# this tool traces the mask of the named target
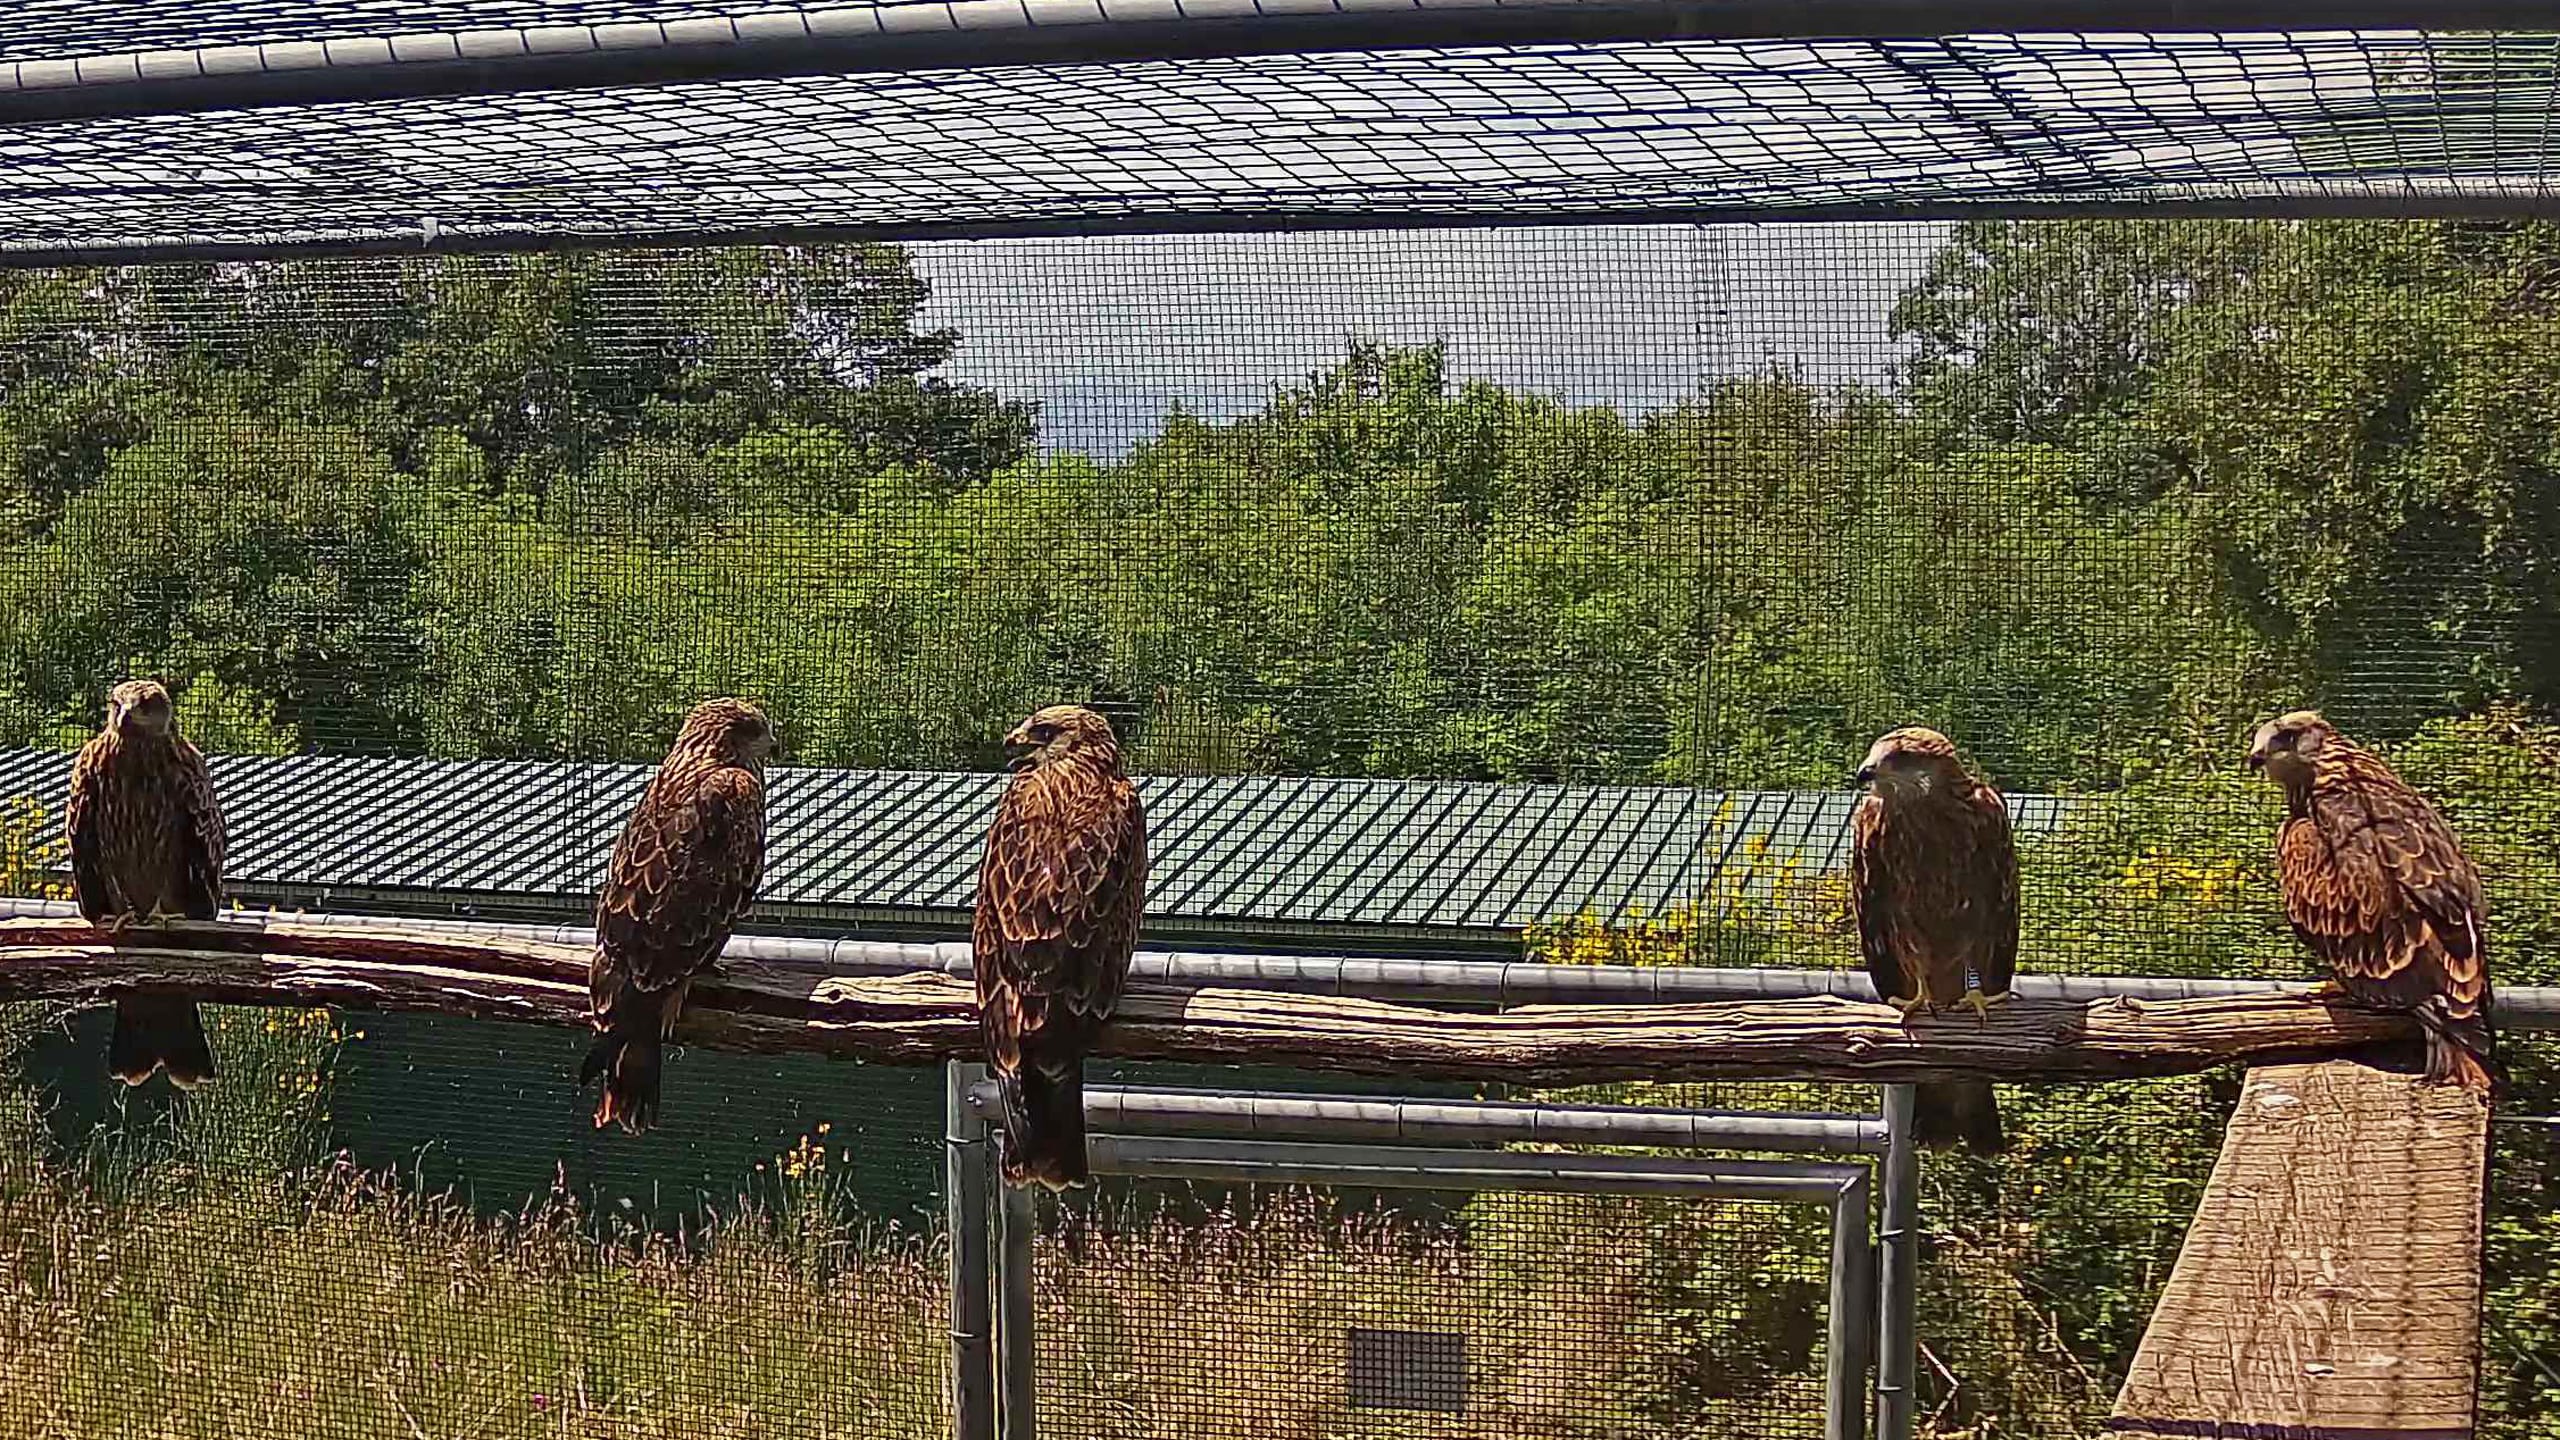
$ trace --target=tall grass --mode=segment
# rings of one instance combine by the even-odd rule
[[[923,1436],[945,1433],[943,1282],[940,1260],[927,1242],[870,1234],[824,1209],[831,1189],[811,1146],[777,1195],[687,1234],[662,1235],[596,1222],[563,1187],[516,1214],[486,1219],[462,1204],[323,1156],[328,1060],[342,1036],[325,1012],[209,1011],[225,1071],[219,1084],[176,1100],[164,1118],[105,1127],[69,1155],[51,1155],[34,1089],[0,1085],[0,1398],[0,1434],[12,1437],[445,1436]],[[52,1017],[18,1010],[0,1032],[20,1043]]]
[[[660,1234],[591,1213],[567,1187],[498,1218],[325,1154],[330,1063],[347,1035],[328,1013],[209,1009],[223,1079],[148,1118],[162,1081],[138,1093],[135,1113],[66,1148],[49,1136],[35,1088],[0,1083],[0,1438],[58,1440],[243,1436],[671,1440],[680,1436],[924,1438],[948,1433],[946,1259],[939,1240],[868,1226],[850,1207],[843,1151],[814,1133],[767,1166],[765,1186],[706,1225]],[[1642,1434],[1717,1440],[1819,1433],[1824,1263],[1818,1224],[1764,1207],[1574,1197],[1494,1196],[1389,1212],[1278,1192],[1174,1214],[1156,1189],[1053,1213],[1038,1259],[1043,1404],[1050,1434],[1118,1437],[1474,1437],[1539,1440]],[[1464,1331],[1471,1396],[1458,1414],[1356,1408],[1343,1382],[1345,1335],[1352,1326]],[[0,1010],[0,1063],[57,1015]]]

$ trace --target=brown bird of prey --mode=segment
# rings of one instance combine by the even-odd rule
[[[680,1016],[691,982],[714,964],[762,879],[766,827],[763,765],[775,746],[774,731],[762,710],[742,700],[720,697],[694,707],[612,851],[596,911],[597,940],[591,964],[592,1025],[599,1032],[581,1067],[580,1083],[605,1076],[593,1123],[639,1133],[655,1122],[659,1105],[662,1045]]]
[[[982,858],[973,927],[974,969],[986,1051],[1005,1103],[1002,1165],[1006,1183],[1062,1189],[1088,1179],[1082,1103],[1083,1059],[1119,998],[1137,940],[1149,872],[1145,822],[1137,789],[1124,773],[1116,735],[1104,716],[1077,706],[1053,706],[1036,712],[1005,737],[1013,775],[999,803]]]
[[[2277,848],[2287,916],[2300,939],[2333,972],[2344,995],[2368,1006],[2414,1012],[2426,1035],[2426,1077],[2432,1084],[2457,1083],[2486,1098],[2494,1088],[2485,905],[2480,879],[2442,815],[2379,759],[2346,739],[2315,711],[2295,711],[2259,726],[2247,759],[2282,787],[2288,808]]]
[[[2019,930],[2019,872],[2008,813],[1999,793],[1969,772],[1946,736],[1930,729],[1906,726],[1876,740],[1856,775],[1868,788],[1853,816],[1852,895],[1863,955],[1879,995],[1905,1015],[1967,1005],[1987,1019],[1989,1005],[2007,998],[2013,978]],[[1914,1141],[1937,1147],[1960,1141],[1979,1153],[1994,1153],[2005,1144],[1995,1097],[1987,1080],[1917,1086]],[[1979,981],[1979,990],[1968,986],[1968,969]]]
[[[172,918],[211,920],[220,908],[226,832],[203,755],[177,730],[171,697],[160,683],[140,679],[113,687],[105,727],[79,751],[72,771],[66,820],[75,899],[84,918],[118,931],[136,918],[152,924]],[[191,1089],[211,1079],[215,1066],[194,1002],[176,996],[128,996],[117,1001],[108,1058],[112,1071],[128,1084],[138,1084],[163,1067],[177,1086]]]

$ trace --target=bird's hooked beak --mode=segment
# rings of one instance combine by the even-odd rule
[[[1864,764],[1853,774],[1853,785],[1862,787],[1872,782],[1875,775],[1875,767],[1871,764]]]
[[[2273,734],[2272,729],[2262,728],[2253,735],[2253,743],[2246,757],[2246,765],[2253,770],[2262,770],[2265,766],[2272,746]]]
[[[1876,781],[1883,761],[1886,757],[1885,746],[1880,742],[1866,753],[1854,775],[1854,783],[1859,786],[1866,786]]]
[[[1036,757],[1037,750],[1026,725],[1016,727],[1004,737],[1003,744],[1007,752],[1006,770],[1017,773],[1029,767]]]
[[[169,728],[170,714],[166,709],[155,711],[143,704],[119,702],[110,705],[109,726],[120,733],[147,735],[161,733]]]

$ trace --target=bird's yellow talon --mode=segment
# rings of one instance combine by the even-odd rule
[[[1926,1008],[1928,1003],[1925,995],[1911,997],[1887,997],[1885,1002],[1894,1009],[1906,1020],[1910,1019],[1914,1014]]]
[[[1975,1012],[1980,1020],[1987,1024],[1990,1007],[2011,998],[2011,992],[2005,991],[1990,996],[1977,989],[1968,989],[1964,1003]]]

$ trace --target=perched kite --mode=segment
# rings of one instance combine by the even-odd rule
[[[720,698],[695,706],[615,845],[597,907],[597,941],[591,965],[592,1025],[599,1034],[581,1066],[580,1083],[605,1076],[593,1123],[637,1133],[654,1124],[659,1104],[662,1043],[677,1022],[692,979],[713,966],[762,879],[765,845],[764,763],[776,741],[765,713],[740,699]]]
[[[1873,744],[1856,777],[1869,789],[1854,811],[1851,882],[1862,951],[1879,995],[1904,1014],[1969,1005],[1987,1019],[1989,1005],[2007,998],[2014,974],[2019,928],[2019,872],[2009,819],[2001,795],[1968,772],[1947,736],[1926,728],[1908,727],[1888,733]],[[1988,1081],[1917,1086],[1915,1140],[1936,1147],[1960,1141],[1979,1153],[1995,1152],[2005,1144],[1995,1097]],[[1968,969],[1981,988],[1968,986]]]
[[[1082,1061],[1122,990],[1136,942],[1145,898],[1148,866],[1144,818],[1137,789],[1124,774],[1116,736],[1104,716],[1077,706],[1053,706],[1037,712],[1005,737],[1013,772],[991,826],[981,865],[973,929],[974,965],[986,1050],[1005,1103],[1003,1169],[1008,1184],[1040,1183],[1056,1191],[1087,1179],[1082,1100]]]
[[[111,690],[105,727],[80,750],[73,767],[66,816],[75,899],[83,916],[110,929],[177,918],[210,920],[219,910],[226,834],[204,757],[177,729],[171,697],[160,683],[128,680]],[[138,1084],[163,1067],[178,1086],[191,1089],[213,1078],[214,1063],[196,1006],[184,997],[141,995],[118,999],[109,1051],[110,1068],[128,1084]]]
[[[2480,880],[2443,816],[2376,757],[2347,740],[2316,712],[2295,711],[2259,726],[2247,759],[2284,789],[2288,813],[2279,835],[2278,859],[2288,918],[2303,943],[2333,971],[2345,995],[2366,1005],[2413,1012],[2425,1031],[2427,1080],[2460,1085],[2486,1098],[2494,1088],[2485,906]]]

